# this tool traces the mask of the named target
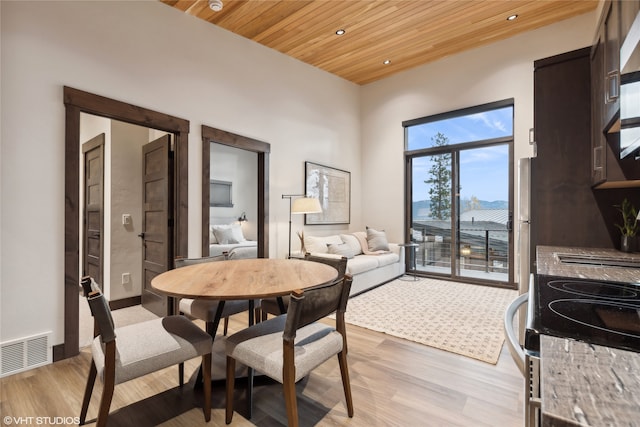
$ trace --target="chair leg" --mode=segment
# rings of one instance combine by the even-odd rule
[[[229,318],[228,316],[224,318],[223,333],[224,336],[227,336],[229,320]]]
[[[233,407],[234,403],[233,400],[234,396],[235,368],[235,359],[231,357],[227,356],[226,365],[226,407],[225,420],[226,424],[230,424],[232,420],[233,414]]]
[[[202,360],[204,395],[203,409],[205,421],[209,422],[211,418],[211,372],[212,354],[208,353],[203,355]]]
[[[343,386],[346,402],[348,414],[349,417],[353,417],[354,413],[350,383],[347,361],[346,352],[342,350],[338,355],[339,364],[340,368]]]
[[[79,422],[79,425],[85,425],[86,416],[96,378],[97,374],[97,370],[94,361],[92,359],[86,386],[85,389]]]
[[[285,364],[283,371],[283,385],[284,397],[289,427],[298,427],[298,418],[297,403],[295,383],[295,367],[291,364]]]
[[[115,341],[106,343],[105,350],[105,362],[104,373],[103,392],[101,397],[99,410],[96,425],[98,427],[105,427],[106,425],[115,385],[115,352],[116,350]]]
[[[254,375],[255,370],[251,367],[247,367],[247,403],[248,419],[251,419],[252,415],[253,401]]]

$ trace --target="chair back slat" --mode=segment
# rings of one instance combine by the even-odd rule
[[[338,270],[338,278],[341,280],[346,273],[348,259],[345,257],[337,258],[333,258],[321,256],[312,255],[309,253],[305,253],[305,260],[310,261],[326,264],[331,266]]]
[[[329,284],[306,289],[302,295],[291,294],[283,336],[285,341],[295,340],[296,330],[321,319],[335,312],[344,313],[346,306],[352,281],[351,275],[346,275]]]
[[[108,302],[100,290],[99,286],[91,276],[85,276],[81,278],[81,283],[90,308],[91,313],[94,318],[95,325],[103,343],[114,341],[116,337],[114,321],[109,307]]]
[[[195,258],[175,258],[174,263],[175,268],[179,268],[196,264],[211,262],[228,260],[228,252],[224,252],[224,253],[220,255],[214,256]]]

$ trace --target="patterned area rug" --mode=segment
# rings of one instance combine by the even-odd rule
[[[346,310],[346,322],[352,324],[416,342],[493,364],[497,363],[504,342],[503,317],[508,304],[517,296],[517,291],[434,279],[423,278],[416,281],[396,280],[350,299]]]

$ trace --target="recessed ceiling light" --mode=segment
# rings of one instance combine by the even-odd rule
[[[388,59],[384,61],[383,62],[384,65],[388,65],[391,64],[391,60],[389,59]]]
[[[343,29],[340,29],[336,31],[335,34],[340,36],[345,34],[347,32]]]
[[[516,19],[517,17],[518,19],[518,15],[516,14],[512,14],[514,15],[510,15],[507,19],[508,21],[512,21]]]
[[[209,0],[209,8],[215,12],[222,10],[223,6],[222,0]]]

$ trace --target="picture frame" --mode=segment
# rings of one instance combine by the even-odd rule
[[[318,199],[323,210],[323,213],[311,214],[305,214],[305,225],[342,224],[350,224],[350,189],[351,184],[350,173],[351,172],[307,161],[305,164],[305,194],[309,197],[313,197]]]

